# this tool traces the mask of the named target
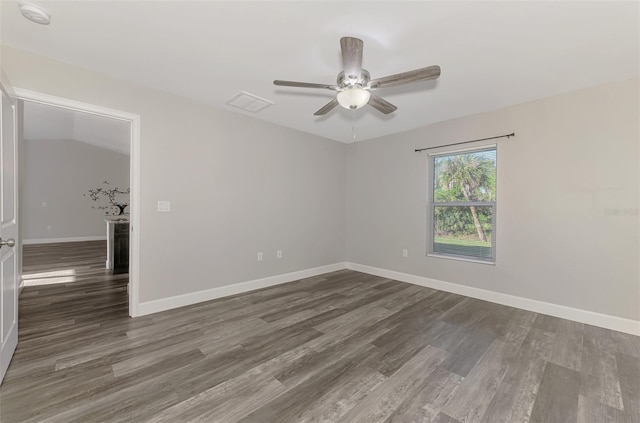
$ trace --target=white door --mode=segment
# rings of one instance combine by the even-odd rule
[[[16,101],[11,89],[3,75],[0,81],[0,88],[2,96],[1,106],[0,157],[1,170],[0,177],[0,327],[0,383],[1,383],[17,345],[18,337],[18,296],[20,273],[18,263],[19,252],[18,243],[18,220],[17,209],[18,205],[17,162],[17,136]]]

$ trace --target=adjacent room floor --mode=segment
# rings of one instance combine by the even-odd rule
[[[536,422],[640,422],[640,338],[608,330],[346,270],[135,319],[127,317],[126,275],[115,277],[105,274],[101,248],[88,244],[76,251],[69,248],[54,264],[45,260],[47,248],[26,249],[24,262],[30,273],[60,272],[47,278],[75,277],[56,284],[28,284],[21,295],[19,345],[0,391],[0,420],[4,422],[260,422]]]

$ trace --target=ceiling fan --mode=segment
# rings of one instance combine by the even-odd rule
[[[392,86],[396,86],[439,78],[441,72],[440,67],[436,65],[396,74],[377,79],[371,81],[369,72],[362,67],[363,40],[356,38],[343,36],[340,40],[343,64],[343,70],[337,75],[337,84],[333,85],[279,80],[274,80],[274,85],[291,87],[325,89],[337,91],[336,97],[323,107],[313,114],[317,116],[326,114],[338,105],[348,109],[358,109],[368,104],[383,113],[388,114],[398,110],[396,106],[371,92],[373,90]]]

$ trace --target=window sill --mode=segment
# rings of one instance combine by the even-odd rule
[[[459,257],[455,256],[443,255],[439,254],[427,253],[427,257],[439,258],[444,259],[459,261],[469,262],[474,263],[487,265],[491,265],[495,266],[496,265],[495,261],[488,261],[470,258]]]

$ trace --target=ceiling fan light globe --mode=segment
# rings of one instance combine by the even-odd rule
[[[337,96],[338,103],[344,108],[349,109],[357,109],[362,107],[368,103],[370,98],[370,94],[369,91],[361,88],[350,88],[345,90],[338,93]]]

